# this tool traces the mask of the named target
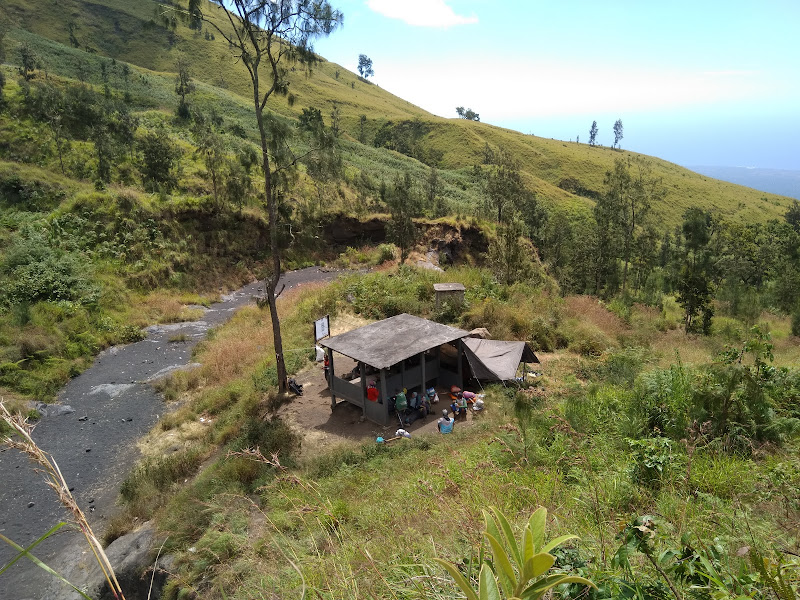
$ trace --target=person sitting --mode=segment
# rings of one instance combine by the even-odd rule
[[[467,400],[462,394],[459,394],[459,397],[456,402],[458,412],[457,415],[466,418],[467,410],[468,407]]]
[[[439,402],[439,398],[437,393],[434,387],[429,387],[427,390],[427,397],[429,401],[431,404],[435,404]]]
[[[379,393],[375,380],[372,381],[371,380],[367,389],[367,399],[372,402],[377,402],[379,399]]]
[[[422,401],[421,412],[424,408],[425,413],[424,413],[423,417],[427,417],[427,415],[431,413],[431,402],[429,396],[426,394],[422,394]]]
[[[428,414],[428,406],[423,398],[415,391],[413,391],[409,400],[409,414],[406,420],[406,424],[410,424],[419,419],[424,419]]]
[[[462,395],[462,391],[455,386],[452,387],[455,389],[451,389],[451,397],[453,401],[450,405],[450,410],[453,414],[453,418],[466,417],[467,407],[467,401]]]
[[[445,408],[442,412],[443,412],[443,416],[437,420],[437,427],[440,433],[444,434],[448,434],[453,432],[454,425],[455,419],[449,417],[448,412]]]

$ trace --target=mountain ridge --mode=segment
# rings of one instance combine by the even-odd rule
[[[209,28],[202,32],[189,29],[179,18],[176,5],[118,0],[69,0],[46,6],[18,0],[4,0],[8,15],[17,26],[6,38],[7,56],[16,61],[17,47],[22,40],[42,49],[46,69],[77,80],[81,63],[106,55],[114,60],[124,60],[139,67],[140,77],[164,78],[158,94],[144,94],[154,109],[170,112],[177,101],[168,84],[178,56],[188,60],[194,79],[203,84],[195,95],[197,104],[235,111],[247,130],[254,131],[246,118],[250,111],[249,84],[241,64],[234,60],[221,36]],[[427,129],[422,139],[430,155],[441,159],[425,162],[461,175],[480,162],[485,148],[504,149],[518,162],[527,185],[549,205],[562,207],[569,212],[587,211],[603,188],[604,174],[612,169],[615,159],[625,156],[645,156],[628,151],[541,138],[486,123],[438,117],[322,58],[309,78],[298,69],[290,74],[290,89],[294,103],[274,97],[267,106],[281,116],[295,120],[305,107],[319,107],[325,115],[336,108],[340,114],[340,127],[351,141],[372,139],[385,125],[420,121]],[[780,218],[791,202],[788,197],[745,188],[704,176],[656,157],[646,157],[653,163],[654,175],[661,178],[667,191],[665,201],[653,209],[660,220],[671,226],[679,223],[686,208],[698,205],[732,221],[747,222]],[[382,157],[387,173],[396,171],[391,157]],[[571,190],[568,181],[575,182],[584,195]],[[363,134],[360,128],[362,115],[366,118]],[[222,103],[223,96],[232,102]]]

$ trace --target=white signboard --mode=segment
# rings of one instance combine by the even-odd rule
[[[319,319],[314,322],[315,342],[330,335],[330,330],[329,315],[327,315]]]

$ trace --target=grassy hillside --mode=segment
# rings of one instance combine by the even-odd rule
[[[108,533],[111,538],[154,513],[178,559],[166,598],[254,598],[304,587],[319,598],[459,598],[452,582],[432,560],[438,556],[457,563],[466,577],[474,577],[489,545],[481,545],[482,511],[496,505],[519,526],[539,504],[549,509],[549,539],[566,533],[580,536],[557,554],[556,570],[586,575],[604,589],[596,598],[670,598],[665,581],[673,583],[684,598],[701,600],[717,587],[699,575],[701,555],[725,576],[719,597],[770,598],[764,581],[737,551],[746,544],[773,558],[771,547],[784,548],[787,563],[797,551],[798,482],[796,419],[786,430],[782,447],[742,439],[743,429],[716,438],[709,424],[681,429],[700,407],[702,395],[716,393],[702,382],[726,375],[717,354],[729,344],[740,348],[750,334],[723,320],[710,338],[678,335],[679,314],[669,306],[662,313],[640,305],[624,316],[586,296],[561,299],[526,286],[498,286],[488,271],[460,267],[445,274],[403,268],[339,281],[324,289],[296,289],[280,309],[293,348],[312,344],[306,324],[312,315],[330,313],[334,330],[406,310],[464,327],[487,326],[497,338],[525,338],[541,346],[559,338],[568,347],[540,354],[544,376],[526,388],[488,386],[486,410],[456,424],[454,435],[438,435],[431,423],[413,425],[411,438],[377,445],[375,436],[391,437],[395,427],[366,426],[342,405],[330,417],[318,365],[303,368],[306,356],[294,352],[292,366],[310,397],[283,406],[264,383],[275,375],[269,348],[255,347],[268,337],[270,321],[257,309],[243,310],[197,352],[202,368],[173,375],[161,384],[166,396],[182,405],[146,438],[146,457],[123,485],[124,510]],[[774,427],[798,412],[792,399],[800,384],[796,368],[771,369]],[[760,322],[775,332],[774,366],[797,365],[798,351],[785,319],[764,313]],[[435,310],[432,284],[445,280],[465,283],[467,306],[445,316]],[[622,533],[639,515],[650,515],[657,568]],[[321,410],[322,427],[292,428],[290,414]],[[580,590],[561,588],[553,597],[578,598]],[[736,439],[746,444],[734,452],[725,445]],[[218,359],[233,354],[244,357],[235,363]],[[742,364],[752,374],[751,358],[746,352]],[[698,563],[691,577],[680,567]]]
[[[64,254],[89,286],[113,297],[116,293],[152,294],[165,288],[178,296],[200,289],[217,289],[219,281],[236,282],[259,273],[266,248],[255,171],[249,176],[249,193],[236,205],[215,206],[207,168],[198,147],[197,114],[214,117],[228,172],[242,172],[236,165],[257,141],[247,77],[220,35],[190,30],[171,7],[148,2],[66,0],[55,3],[4,0],[4,47],[7,63],[18,64],[23,43],[36,52],[39,65],[30,82],[21,81],[12,65],[5,65],[4,103],[0,115],[0,174],[5,210],[0,227],[0,260],[6,261],[0,280],[5,287],[2,340],[3,382],[21,394],[45,399],[97,349],[126,337],[98,332],[97,340],[75,346],[62,327],[42,321],[37,344],[25,348],[30,303],[65,300],[32,287],[22,292],[16,281],[19,257],[7,249],[19,247],[27,262],[32,241],[52,230],[53,224],[72,219],[66,239],[47,233],[54,254],[25,264],[30,271]],[[520,165],[522,182],[548,207],[560,207],[578,223],[568,232],[556,217],[542,237],[540,253],[563,289],[599,291],[583,267],[592,259],[577,252],[586,246],[568,240],[585,239],[586,215],[605,189],[604,176],[628,152],[543,139],[483,123],[435,117],[324,59],[310,76],[298,70],[290,74],[294,104],[274,97],[270,108],[290,127],[304,108],[318,107],[328,123],[335,102],[343,130],[338,142],[342,168],[334,177],[311,179],[302,164],[284,208],[294,221],[286,230],[289,267],[335,258],[339,251],[318,243],[319,232],[340,213],[360,218],[387,214],[386,194],[400,174],[409,173],[417,195],[423,196],[432,165],[438,166],[438,211],[428,204],[419,215],[479,218],[484,215],[485,151],[504,152]],[[782,216],[790,200],[707,178],[653,157],[653,174],[661,179],[667,195],[654,209],[659,226],[673,228],[690,205],[702,207],[731,222],[761,222]],[[747,251],[738,259],[751,263],[764,305],[792,313],[796,293],[791,276],[779,281],[787,267],[774,261],[768,265],[755,256],[789,256],[769,241],[777,237],[768,231],[752,233],[762,250],[751,252],[732,236],[720,254]],[[174,188],[152,195],[145,191],[139,143],[158,132],[166,134],[178,155]],[[98,140],[91,126],[101,113],[133,124],[124,144],[120,141],[105,182],[99,180]],[[40,101],[48,90],[80,98],[69,110],[85,115],[64,138]],[[175,63],[179,56],[189,62],[197,89],[188,96],[193,118],[176,118]],[[664,281],[672,267],[662,264],[649,280],[648,302],[660,302],[661,292],[674,292]],[[69,213],[87,208],[90,218],[99,210],[101,227],[79,247],[73,241],[86,233],[88,220],[77,222]],[[100,306],[120,326],[141,321],[140,314],[115,314],[112,301]],[[159,255],[135,256],[147,234],[150,244],[163,244]],[[741,312],[735,280],[725,301]],[[299,154],[308,147],[299,131],[291,143]],[[135,219],[140,216],[153,221],[149,235]],[[44,381],[26,381],[35,370],[42,369]],[[489,238],[496,234],[494,224],[483,225]],[[766,269],[771,282],[760,286]],[[646,271],[636,286],[648,284]],[[126,242],[138,250],[126,253]]]
[[[189,63],[194,78],[201,83],[193,101],[202,109],[212,106],[228,116],[237,118],[252,134],[251,99],[245,68],[233,61],[222,35],[208,40],[214,28],[200,33],[189,29],[173,7],[144,1],[100,0],[96,2],[65,0],[56,4],[18,0],[3,0],[14,27],[5,42],[10,62],[18,61],[16,48],[23,40],[33,44],[47,69],[75,79],[82,63],[89,66],[89,80],[101,85],[100,66],[108,57],[140,67],[127,85],[141,104],[170,111],[176,104],[171,76],[178,55]],[[326,120],[335,102],[340,110],[342,127],[354,141],[359,135],[359,117],[366,115],[365,140],[369,145],[379,128],[388,121],[421,120],[428,130],[422,141],[429,152],[442,156],[437,166],[446,171],[458,171],[481,163],[485,145],[495,150],[503,147],[519,162],[528,187],[550,204],[580,211],[592,206],[591,193],[602,191],[605,172],[612,168],[615,159],[630,152],[540,138],[482,123],[439,118],[361,79],[341,66],[323,60],[309,78],[299,70],[291,76],[290,92],[296,100],[291,106],[282,98],[273,98],[268,107],[287,118],[296,118],[304,107],[320,107]],[[654,175],[661,178],[667,191],[665,200],[653,209],[662,222],[670,226],[678,224],[686,207],[702,206],[729,220],[746,223],[781,217],[791,200],[716,180],[654,158]],[[421,169],[393,163],[384,154],[378,172],[383,178],[392,179],[401,168]],[[558,186],[571,177],[591,196],[575,194]],[[357,163],[358,148],[345,151],[345,160]],[[118,70],[114,71],[111,85],[123,88]]]
[[[382,241],[397,177],[407,171],[420,198],[436,164],[443,217],[428,204],[414,215],[422,252],[433,246],[456,261],[445,273],[386,265],[378,272],[346,278],[326,287],[287,290],[279,304],[288,369],[318,392],[314,418],[328,420],[328,400],[317,366],[310,364],[310,321],[329,313],[336,328],[407,312],[468,329],[487,326],[494,338],[527,340],[541,354],[543,375],[527,386],[487,388],[487,410],[459,424],[451,437],[431,432],[379,446],[373,439],[395,431],[373,431],[354,414],[335,445],[319,445],[326,425],[292,428],[294,404],[277,395],[270,316],[254,306],[243,309],[197,348],[198,369],[176,373],[157,384],[167,401],[179,403],[142,442],[144,458],[122,486],[122,511],[105,535],[110,540],[145,520],[155,519],[176,559],[166,598],[272,598],[303,588],[320,598],[460,598],[433,558],[446,557],[471,577],[489,549],[480,542],[481,510],[496,504],[516,527],[540,504],[550,511],[550,537],[571,532],[582,538],[558,553],[556,569],[588,576],[602,587],[593,600],[770,598],[766,576],[736,551],[747,545],[762,553],[769,570],[798,557],[800,389],[800,230],[784,219],[758,227],[737,226],[782,217],[790,200],[705,178],[659,159],[651,159],[667,193],[655,210],[660,229],[673,229],[689,206],[710,209],[733,227],[700,213],[677,238],[641,232],[626,291],[620,289],[621,256],[594,260],[614,243],[591,209],[615,160],[632,153],[538,138],[482,123],[435,117],[324,60],[310,76],[292,73],[293,106],[278,98],[270,103],[299,154],[311,144],[294,125],[303,108],[318,107],[328,123],[335,101],[345,130],[337,145],[342,167],[335,175],[314,175],[313,163],[301,162],[281,200],[279,230],[286,268],[322,262],[365,267],[392,261],[395,246],[374,247],[372,233]],[[248,157],[257,138],[246,79],[219,36],[189,30],[168,7],[141,0],[0,0],[12,27],[4,41],[8,63],[17,64],[19,45],[30,44],[42,64],[28,83],[8,64],[0,114],[0,397],[47,400],[105,346],[139,339],[144,324],[198,318],[190,304],[208,303],[218,291],[264,274],[269,244],[258,171]],[[522,181],[551,211],[540,239],[544,264],[517,230],[482,221],[487,149],[505,152],[520,164]],[[175,62],[180,55],[190,62],[197,88],[190,96],[191,116],[176,117]],[[686,334],[686,273],[704,290],[701,335]],[[433,283],[460,281],[467,288],[465,306],[435,308]],[[219,150],[222,193],[216,198],[206,142],[212,137]],[[172,165],[168,177],[151,182],[147,157],[158,141],[157,165]],[[561,589],[558,597],[584,598],[579,589]],[[566,295],[568,291],[605,293],[606,298]],[[354,440],[351,428],[364,427],[366,439]],[[54,117],[55,97],[68,108]],[[354,248],[333,247],[338,238]]]

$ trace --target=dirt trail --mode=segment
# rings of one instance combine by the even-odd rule
[[[34,440],[55,458],[69,485],[74,486],[73,494],[95,530],[101,532],[113,511],[120,484],[140,456],[135,443],[150,430],[166,410],[164,402],[151,386],[152,381],[188,364],[194,347],[210,329],[227,321],[237,309],[252,302],[253,296],[263,295],[263,284],[257,282],[241,288],[207,309],[201,321],[147,327],[147,339],[130,345],[112,347],[99,355],[92,367],[68,383],[58,396],[57,405],[70,405],[74,412],[41,418],[34,431]],[[29,545],[58,522],[69,519],[41,476],[33,472],[31,464],[18,452],[3,447],[0,451],[0,533],[24,546]],[[0,600],[68,598],[65,587],[48,575],[28,561],[22,559],[0,577]],[[85,541],[77,531],[65,529],[36,547],[35,555],[55,568],[87,560]],[[284,274],[280,282],[289,289],[304,283],[330,281],[340,273],[313,267]],[[15,553],[3,544],[0,548],[0,565],[5,564]],[[186,340],[175,344],[170,339]]]

